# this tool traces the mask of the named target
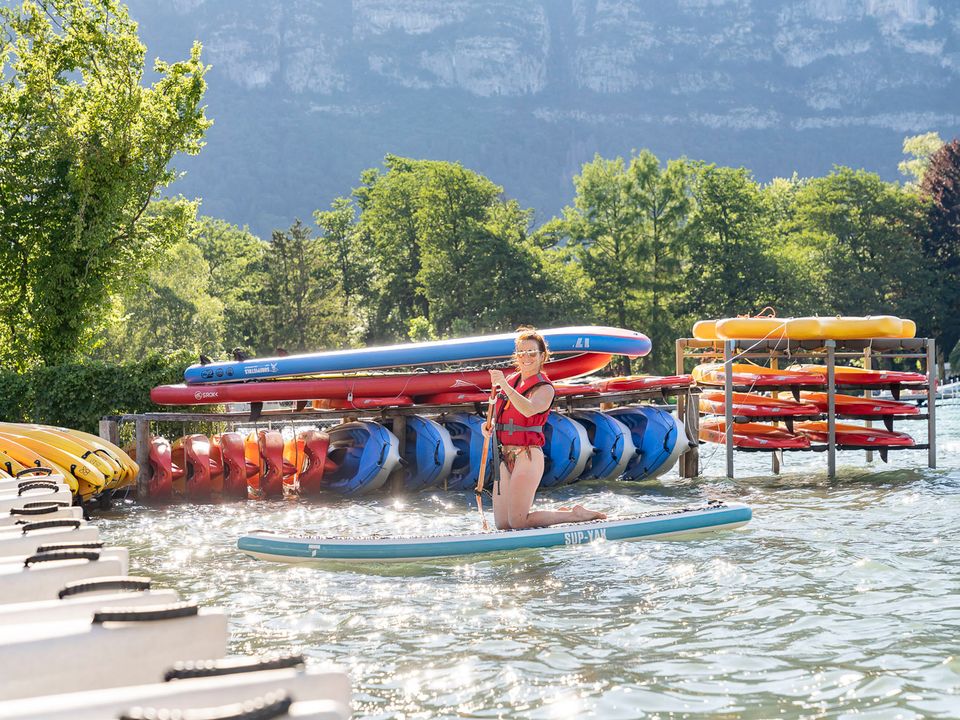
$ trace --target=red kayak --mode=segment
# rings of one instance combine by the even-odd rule
[[[758,418],[763,417],[814,417],[819,416],[821,411],[815,404],[799,402],[788,399],[775,398],[749,393],[732,393],[733,404],[732,413],[737,416]],[[725,397],[723,392],[713,391],[702,392],[700,399],[700,407],[701,411],[719,414],[725,414]]]
[[[598,386],[602,392],[619,392],[650,389],[680,389],[689,387],[693,380],[691,375],[656,376],[652,375],[640,375],[636,376],[626,376],[606,379],[599,382]]]
[[[928,379],[926,375],[914,372],[871,370],[847,366],[835,366],[835,384],[849,386],[880,386],[910,384],[925,384]],[[822,365],[803,364],[791,367],[790,369],[820,377],[822,381],[826,381],[827,367]]]
[[[840,394],[835,394],[835,415],[875,416],[879,417],[894,415],[917,415],[921,411],[917,405],[909,403]],[[827,412],[828,402],[827,393],[815,392],[804,392],[800,394],[802,400],[815,405],[823,412]]]
[[[909,447],[915,444],[912,437],[904,433],[896,432],[850,424],[836,423],[835,428],[836,445],[860,447]],[[797,433],[806,436],[812,441],[824,443],[828,441],[828,424],[824,420],[815,422],[799,423],[795,426]]]
[[[791,386],[822,386],[824,380],[818,376],[796,370],[781,370],[745,363],[732,363],[732,381],[734,386],[755,388]],[[722,363],[699,364],[693,371],[692,375],[697,384],[706,385],[723,386],[725,382],[725,369]]]
[[[792,433],[777,427],[760,423],[734,423],[733,434],[733,443],[735,447],[747,449],[766,450],[791,449],[805,449],[810,447],[810,440],[806,437]],[[701,423],[699,435],[701,440],[714,443],[725,444],[726,440],[726,425],[723,419],[708,419]]]
[[[489,392],[455,392],[439,393],[418,397],[419,402],[426,404],[461,404],[481,402],[488,402],[490,394]],[[576,385],[555,384],[554,388],[557,397],[575,396],[595,394],[600,392],[598,386],[586,384]]]
[[[302,401],[318,398],[381,397],[405,395],[419,396],[454,391],[490,391],[490,378],[488,370],[468,370],[464,371],[410,373],[324,377],[305,380],[281,380],[187,386],[183,384],[157,386],[150,392],[151,399],[155,404],[178,405],[218,404],[235,402]],[[603,353],[585,353],[545,363],[543,370],[554,381],[590,374],[608,365],[612,355]]]

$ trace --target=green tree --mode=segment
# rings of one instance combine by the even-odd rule
[[[350,312],[353,299],[364,284],[363,280],[369,273],[369,265],[357,247],[356,236],[356,209],[350,198],[338,197],[332,202],[330,211],[316,211],[314,215],[315,221],[322,233],[321,238],[334,259],[333,265],[338,275],[344,298],[345,310]]]
[[[930,163],[921,185],[921,193],[926,202],[926,224],[922,233],[922,250],[935,272],[937,296],[941,299],[933,314],[929,329],[931,333],[940,336],[941,352],[949,355],[960,342],[960,140],[955,139],[944,145],[931,156]],[[930,317],[926,314],[918,317]]]
[[[882,180],[875,174],[838,166],[829,176],[811,180],[797,192],[795,225],[792,241],[809,254],[812,263],[822,268],[816,290],[819,303],[813,312],[858,315],[890,313],[917,319],[922,331],[929,314],[929,298],[936,296],[930,283],[933,277],[923,256],[920,239],[924,223],[922,204],[916,194]]]
[[[159,78],[151,87],[142,86],[145,49],[125,8],[114,0],[25,0],[20,6],[0,8],[0,237],[0,259],[7,270],[0,275],[2,311],[8,337],[17,337],[16,351],[9,351],[4,360],[21,368],[36,361],[51,364],[79,355],[93,339],[99,313],[111,295],[126,282],[131,270],[174,240],[164,226],[142,222],[153,195],[176,178],[169,164],[176,153],[198,153],[208,124],[201,103],[206,85],[199,43],[194,46],[188,60],[171,64],[157,61],[153,67]]]
[[[930,164],[932,156],[945,144],[936,131],[924,134],[905,138],[903,142],[903,154],[910,156],[910,159],[902,161],[898,165],[899,171],[905,176],[912,179],[908,185],[910,187],[917,187],[922,185],[926,171]]]
[[[758,311],[766,306],[777,306],[779,297],[779,270],[770,251],[769,218],[760,188],[748,170],[699,163],[693,166],[692,187],[695,207],[690,226],[690,260],[683,273],[685,290],[681,305],[692,319],[729,317]]]

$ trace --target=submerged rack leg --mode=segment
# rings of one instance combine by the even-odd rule
[[[685,413],[683,417],[684,425],[687,431],[689,439],[694,444],[692,448],[681,456],[680,466],[682,478],[691,478],[698,477],[700,473],[699,458],[699,392],[689,392],[678,397],[684,398],[685,406]]]
[[[926,366],[928,378],[927,393],[928,416],[927,420],[928,430],[928,468],[936,468],[936,391],[937,369],[935,346],[935,339],[931,338],[926,341],[927,349]]]
[[[872,359],[870,346],[864,349],[864,369],[868,370],[872,370]],[[873,452],[870,450],[866,450],[866,461],[870,464],[873,460]],[[873,397],[874,391],[868,388],[865,392],[865,396],[869,398]],[[869,418],[866,422],[866,427],[871,428],[873,427],[873,422]]]
[[[149,459],[150,441],[150,421],[139,417],[135,422],[135,444],[139,469],[137,477],[137,498],[143,500],[147,498],[149,486],[152,475]]]
[[[734,451],[733,438],[733,414],[732,410],[733,396],[732,360],[735,348],[735,341],[727,340],[724,344],[724,360],[725,380],[724,384],[725,400],[725,420],[726,474],[729,479],[734,479],[734,464],[733,455]]]
[[[828,405],[828,478],[834,478],[836,474],[836,440],[835,435],[836,431],[835,404],[835,358],[836,340],[826,340],[825,345],[827,352],[827,383]]]

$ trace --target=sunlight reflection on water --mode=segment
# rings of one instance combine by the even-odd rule
[[[862,455],[841,455],[838,478],[827,480],[823,455],[789,455],[783,476],[771,476],[766,455],[737,456],[738,480],[723,479],[723,455],[706,453],[708,476],[691,482],[668,477],[660,483],[574,485],[545,494],[540,502],[557,505],[583,501],[604,511],[626,513],[719,497],[751,504],[755,519],[746,529],[685,540],[597,544],[450,561],[319,569],[255,562],[234,550],[238,534],[257,527],[341,535],[452,533],[478,528],[472,494],[426,493],[396,501],[385,497],[314,504],[281,502],[163,508],[121,507],[97,519],[107,539],[131,548],[131,573],[145,574],[203,603],[225,607],[232,616],[231,652],[303,651],[311,662],[345,665],[354,680],[356,716],[376,718],[497,717],[562,718],[582,717],[627,718],[696,714],[729,717],[958,717],[960,686],[957,629],[960,624],[960,529],[960,407],[940,411],[940,470],[927,470],[923,451],[891,453],[890,465],[862,463]]]

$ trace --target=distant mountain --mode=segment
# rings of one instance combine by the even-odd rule
[[[215,121],[202,155],[178,163],[189,174],[175,185],[176,192],[204,198],[203,213],[248,225],[264,238],[352,190],[362,169],[379,165],[386,153],[456,161],[491,178],[545,221],[572,199],[571,177],[596,153],[610,157],[649,147],[663,160],[683,156],[752,169],[761,181],[777,176],[825,174],[834,163],[866,168],[894,180],[903,136],[934,130],[946,138],[960,134],[960,3],[951,0],[277,0],[129,0],[150,57],[184,58],[193,39],[202,41],[209,72],[208,113]]]

